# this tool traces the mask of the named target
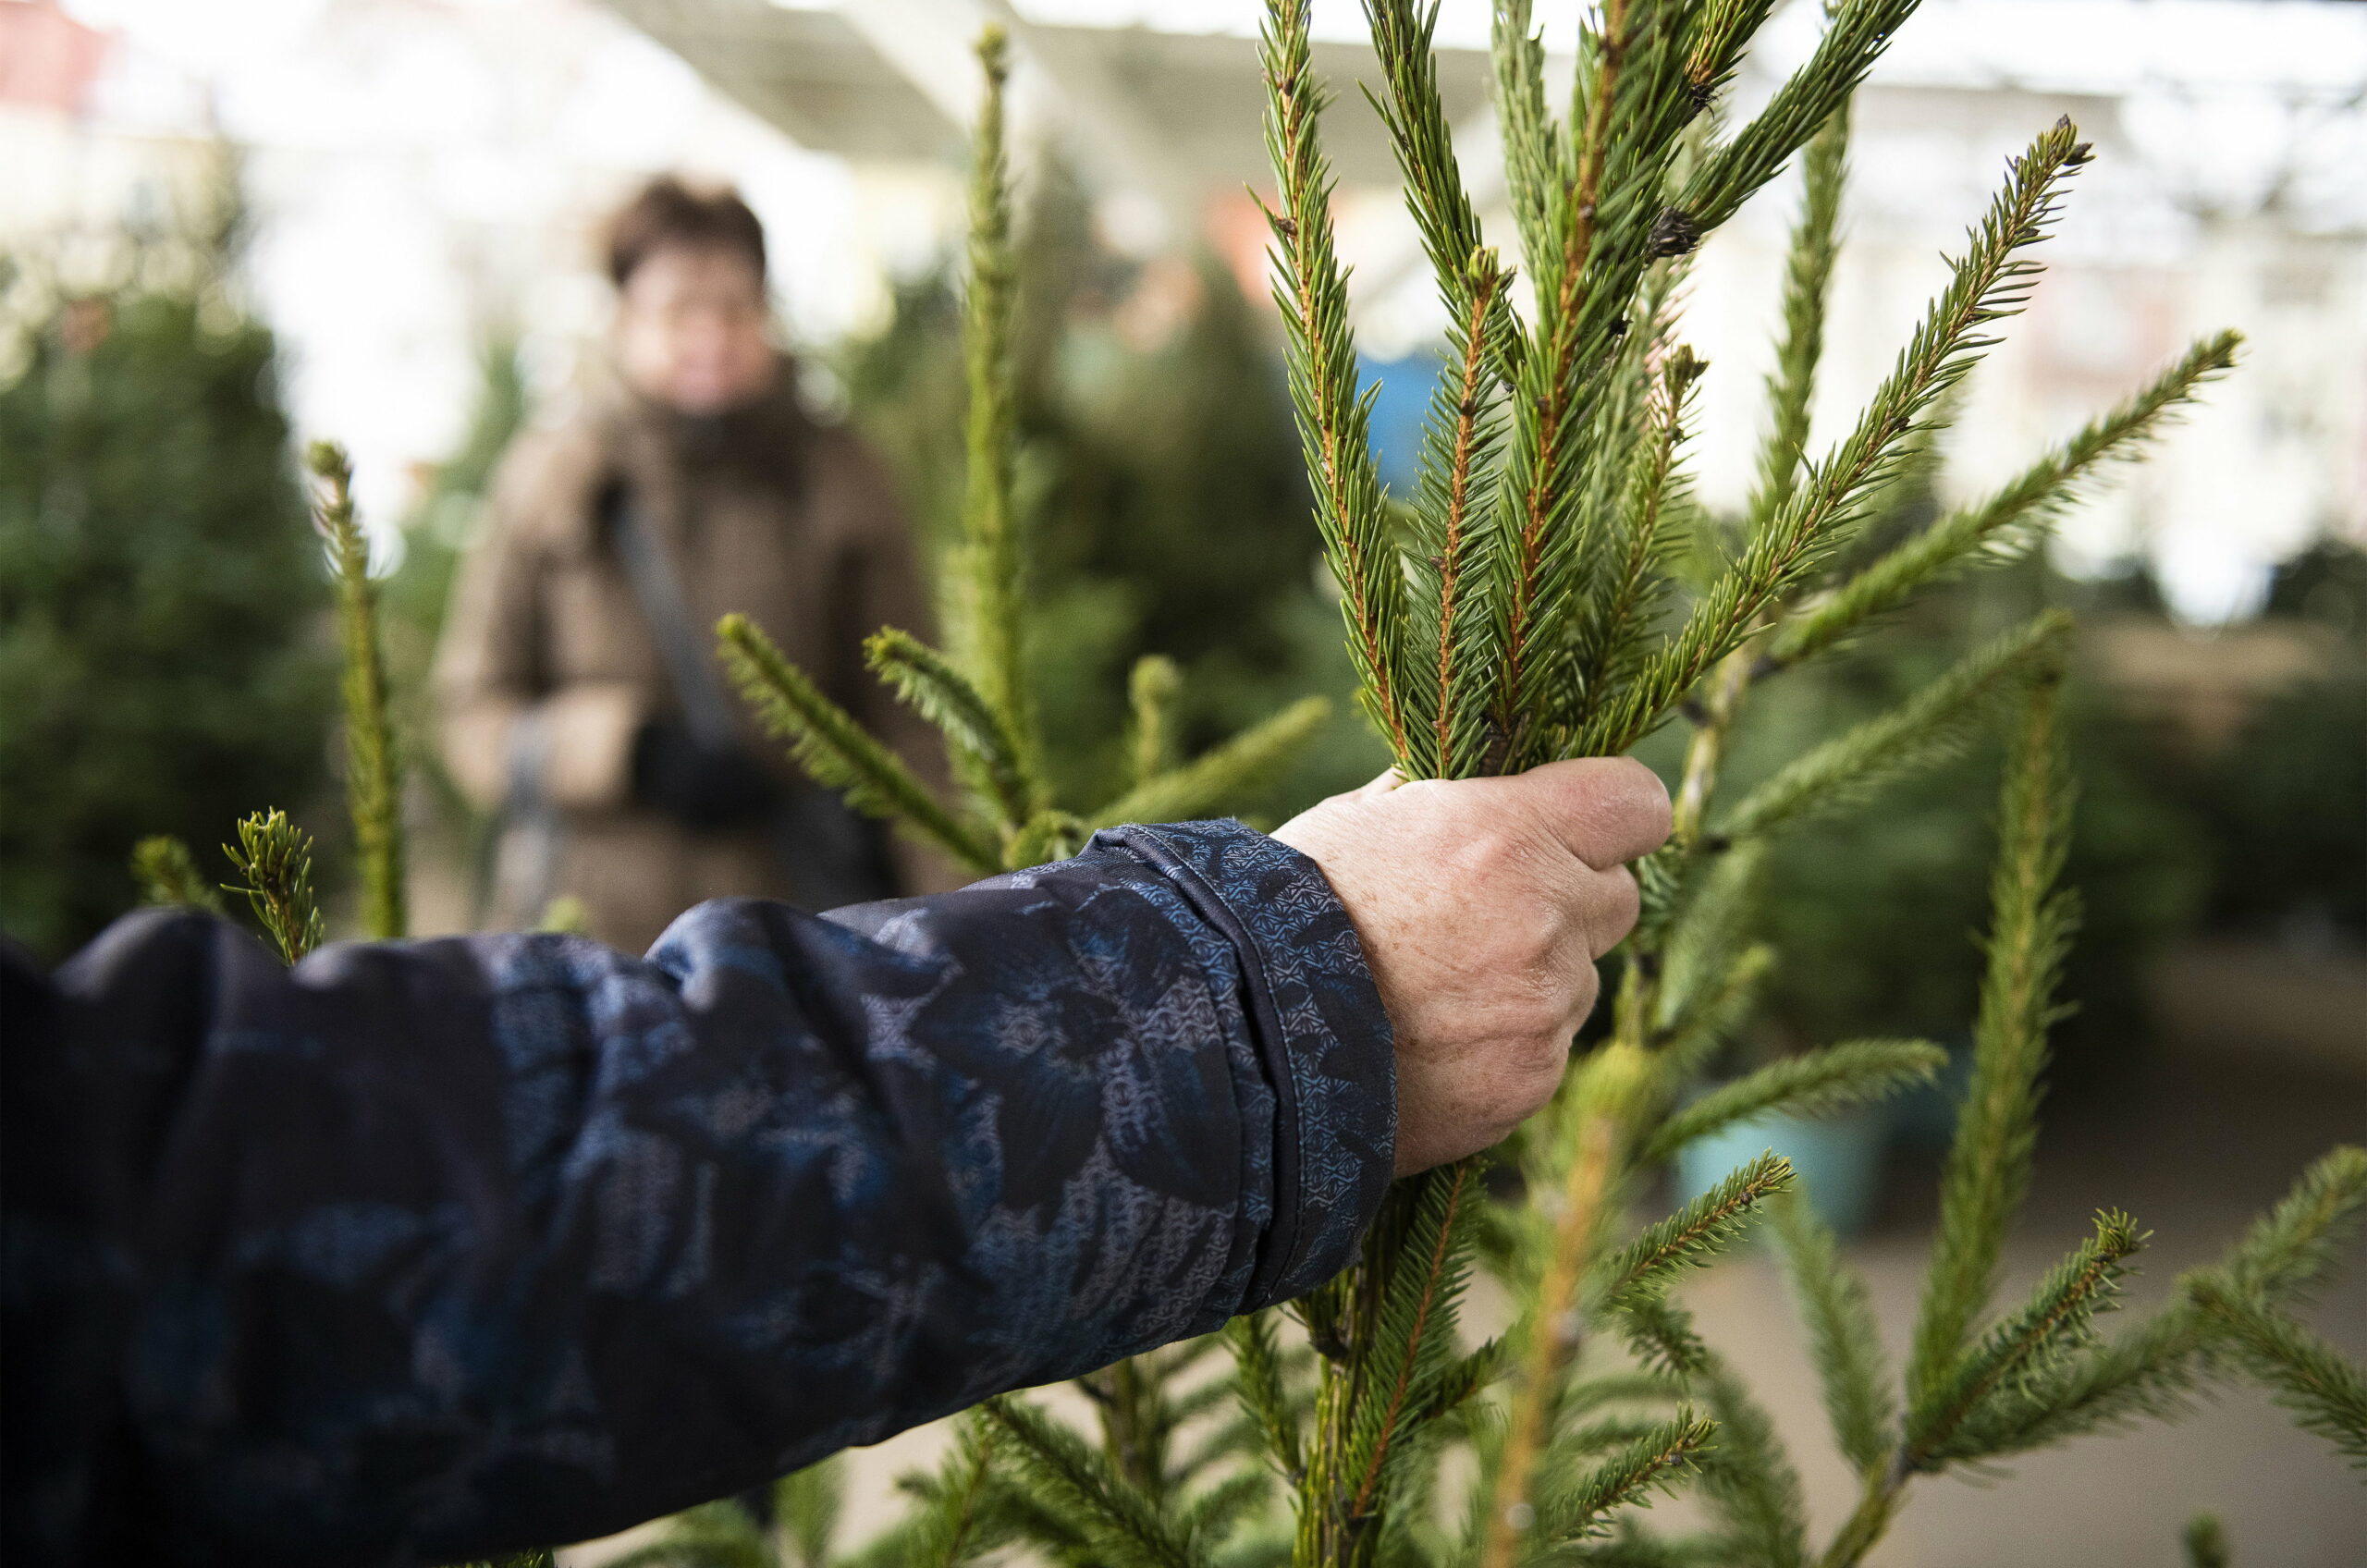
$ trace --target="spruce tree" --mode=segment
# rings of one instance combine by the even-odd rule
[[[1913,0],[1842,0],[1812,57],[1749,124],[1723,126],[1719,100],[1768,0],[1607,0],[1587,27],[1570,113],[1550,114],[1526,0],[1498,0],[1494,55],[1520,264],[1485,246],[1437,97],[1428,8],[1367,0],[1384,79],[1377,92],[1453,325],[1418,484],[1401,519],[1374,472],[1331,222],[1305,0],[1270,0],[1263,47],[1279,201],[1269,218],[1290,380],[1317,514],[1368,715],[1405,778],[1461,778],[1624,751],[1667,722],[1689,728],[1671,843],[1637,867],[1645,898],[1603,1035],[1576,1048],[1562,1093],[1501,1152],[1520,1180],[1491,1183],[1483,1156],[1398,1182],[1351,1268],[1298,1301],[1080,1378],[1090,1430],[1017,1393],[963,1415],[937,1470],[906,1478],[907,1515],[852,1554],[837,1550],[839,1461],[779,1480],[767,1524],[733,1501],[681,1514],[633,1564],[961,1564],[1016,1544],[1060,1563],[1141,1566],[1716,1562],[1851,1568],[1878,1545],[1921,1480],[2186,1409],[2207,1384],[2249,1371],[2350,1458],[2359,1456],[2361,1378],[2298,1320],[2367,1197],[2367,1150],[2332,1150],[2214,1264],[2182,1277],[2166,1305],[2114,1335],[2102,1330],[2145,1233],[2114,1210],[2017,1304],[1994,1303],[2002,1251],[2026,1197],[2048,1041],[2078,909],[2060,885],[2071,794],[2058,711],[2067,623],[2048,613],[1994,637],[1898,706],[1809,748],[1734,800],[1719,792],[1729,738],[1753,695],[1941,579],[2029,548],[2100,462],[2126,454],[2234,355],[2233,337],[2212,339],[1993,496],[1876,549],[1853,549],[1930,454],[1956,386],[2026,296],[2060,190],[2090,154],[2067,123],[2042,132],[2018,159],[1893,372],[1842,440],[1812,458],[1808,423],[1845,171],[1849,95]],[[1932,1074],[1940,1053],[1923,1041],[1846,1041],[1689,1096],[1773,960],[1750,919],[1770,840],[1820,816],[1861,809],[2003,718],[2009,729],[1972,1064],[1907,1364],[1887,1365],[1861,1280],[1780,1158],[1764,1155],[1655,1221],[1636,1219],[1656,1168],[1685,1144],[1748,1116],[1836,1109]],[[814,775],[978,871],[1023,867],[1073,851],[1095,824],[1205,812],[1306,734],[1305,704],[1187,763],[1175,760],[1173,667],[1147,660],[1134,672],[1131,787],[1090,811],[1053,801],[1027,680],[1026,527],[1011,484],[1009,192],[1001,145],[1002,38],[987,34],[965,305],[970,470],[942,650],[888,628],[867,644],[873,668],[947,734],[960,790],[936,795],[740,618],[721,624],[722,657]],[[1714,517],[1689,495],[1682,458],[1701,361],[1678,338],[1678,286],[1692,248],[1803,148],[1806,178],[1758,484],[1744,516]],[[1837,1447],[1860,1478],[1859,1503],[1828,1540],[1811,1540],[1797,1472],[1739,1367],[1697,1333],[1675,1288],[1767,1216],[1798,1297]],[[399,919],[400,834],[368,588],[336,459],[321,455],[347,634],[350,794],[377,922]],[[276,811],[239,824],[238,888],[291,962],[321,939],[306,838]],[[1503,1335],[1470,1343],[1459,1319],[1478,1268],[1504,1284],[1517,1310]],[[138,859],[159,900],[206,897],[186,849],[157,839]],[[1647,1531],[1638,1511],[1676,1488],[1697,1489],[1713,1523],[1685,1535]],[[2189,1562],[2226,1562],[2225,1537],[2206,1516],[2187,1530]]]
[[[309,805],[326,777],[320,732],[336,695],[313,628],[320,597],[317,551],[304,532],[273,335],[239,305],[229,281],[240,229],[235,184],[227,171],[204,208],[164,232],[126,241],[104,282],[67,281],[55,251],[30,241],[0,252],[0,926],[43,955],[57,960],[96,934],[135,894],[125,863],[142,836],[165,834],[199,846],[218,843],[233,817],[266,797]]]
[[[2301,1298],[2367,1194],[2367,1154],[2337,1149],[2218,1264],[2133,1330],[2100,1333],[2144,1233],[2115,1211],[2018,1305],[1992,1308],[1999,1256],[2026,1192],[2047,1037],[2077,912],[2059,886],[2069,801],[2056,704],[2069,626],[2046,613],[1979,646],[1904,704],[1806,750],[1735,800],[1718,794],[1729,738],[1755,691],[1837,647],[1936,582],[2029,550],[2102,463],[2128,455],[2235,355],[2232,334],[2209,340],[1992,496],[1889,542],[1873,527],[1929,461],[1957,386],[2036,279],[2032,254],[2091,149],[2063,122],[2020,154],[1894,370],[1844,438],[1818,456],[1808,431],[1846,161],[1849,97],[1913,0],[1844,0],[1811,58],[1748,125],[1722,125],[1720,96],[1770,6],[1761,0],[1608,0],[1588,25],[1568,116],[1546,108],[1542,45],[1520,0],[1496,6],[1496,83],[1520,263],[1488,247],[1455,164],[1429,49],[1434,13],[1407,0],[1367,0],[1383,81],[1369,92],[1389,129],[1451,325],[1418,480],[1403,506],[1379,482],[1336,252],[1305,0],[1270,0],[1264,41],[1276,288],[1304,458],[1367,714],[1405,778],[1460,778],[1624,751],[1672,720],[1689,726],[1672,843],[1637,868],[1646,897],[1603,1039],[1576,1055],[1562,1095],[1510,1147],[1523,1198],[1493,1200],[1482,1157],[1399,1182],[1352,1269],[1286,1308],[1238,1320],[1222,1335],[1233,1372],[1216,1386],[1184,1378],[1206,1346],[1173,1347],[1082,1380],[1099,1413],[1098,1442],[1021,1395],[982,1406],[937,1475],[912,1478],[917,1513],[852,1560],[965,1562],[1015,1538],[1061,1562],[1168,1565],[1283,1560],[1313,1565],[1565,1560],[1858,1563],[1926,1476],[2183,1406],[2201,1382],[2272,1356],[2306,1419],[2341,1439],[2349,1385],[2272,1316]],[[1640,1231],[1629,1217],[1660,1162],[1694,1138],[1754,1114],[1831,1110],[1931,1076],[1942,1054],[1925,1041],[1849,1041],[1686,1096],[1772,961],[1748,918],[1766,843],[1951,757],[2002,717],[2013,717],[1974,1064],[1909,1366],[1883,1366],[1866,1291],[1772,1155]],[[884,636],[874,661],[954,739],[967,805],[936,802],[738,623],[726,623],[727,656],[816,774],[980,867],[1058,852],[1081,825],[1045,815],[1012,646],[1021,611],[994,382],[1003,270],[998,109],[990,95],[973,194],[970,498],[951,658]],[[1744,516],[1714,517],[1690,495],[1682,460],[1701,361],[1677,336],[1686,257],[1798,152],[1806,172],[1758,483]],[[1793,1267],[1839,1446],[1863,1478],[1862,1502],[1829,1542],[1809,1541],[1797,1475],[1744,1377],[1699,1336],[1673,1289],[1767,1211]],[[1502,1338],[1468,1344],[1457,1319],[1476,1267],[1495,1272],[1520,1307]],[[1678,1486],[1697,1486],[1718,1525],[1690,1537],[1646,1534],[1634,1510]],[[648,1560],[720,1562],[766,1541],[743,1522],[726,1550],[700,1517]],[[1213,1386],[1241,1408],[1196,1447],[1175,1439]],[[1159,668],[1135,679],[1144,756],[1157,758]],[[1106,815],[1185,802],[1145,787]],[[1451,1489],[1442,1460],[1468,1451],[1470,1481]]]

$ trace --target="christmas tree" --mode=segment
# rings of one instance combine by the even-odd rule
[[[1090,1427],[1016,1393],[969,1413],[902,1520],[851,1553],[839,1550],[836,1461],[779,1480],[764,1511],[724,1501],[690,1513],[624,1561],[638,1564],[963,1563],[1014,1545],[1064,1564],[1345,1564],[1860,1563],[1926,1479],[2184,1410],[2207,1384],[2258,1378],[2347,1456],[2360,1454],[2362,1378],[2298,1317],[2367,1197],[2367,1151],[2338,1147],[2150,1317],[2103,1331],[2146,1232],[2113,1210],[2019,1302],[1997,1303],[2002,1254],[2029,1189],[2040,1091],[2078,909],[2060,885],[2071,797],[2059,709],[2066,620],[2044,613],[1973,649],[1900,704],[1809,746],[1738,796],[1719,788],[1733,727],[1754,696],[1944,580],[2028,551],[2103,462],[2127,455],[2235,354],[2232,336],[2206,341],[1993,493],[1901,534],[1876,530],[1946,423],[1950,393],[2026,297],[2058,198],[2090,153],[2068,123],[2044,129],[2017,159],[1889,376],[1841,441],[1812,456],[1807,429],[1847,150],[1849,97],[1914,0],[1842,0],[1811,58],[1748,124],[1724,126],[1720,98],[1769,0],[1607,0],[1585,29],[1571,110],[1551,116],[1524,0],[1496,6],[1497,102],[1520,244],[1517,270],[1483,243],[1434,85],[1430,12],[1407,0],[1367,0],[1388,126],[1453,325],[1418,481],[1402,517],[1376,476],[1332,230],[1305,0],[1270,0],[1265,38],[1276,286],[1306,470],[1367,713],[1405,778],[1462,778],[1625,751],[1667,723],[1688,726],[1672,842],[1637,868],[1645,897],[1605,1030],[1577,1044],[1561,1094],[1497,1154],[1400,1182],[1351,1269],[1296,1302],[1080,1378]],[[1806,823],[1864,807],[2001,722],[2008,731],[1972,1059],[1908,1358],[1885,1365],[1869,1295],[1781,1158],[1761,1156],[1663,1217],[1638,1223],[1658,1170],[1687,1143],[1772,1110],[1816,1115],[1928,1078],[1942,1054],[1927,1041],[1847,1040],[1703,1090],[1699,1078],[1774,962],[1752,924],[1769,844]],[[988,35],[965,302],[968,458],[962,537],[947,566],[949,646],[884,629],[868,644],[874,668],[947,733],[961,790],[936,796],[742,619],[722,624],[723,658],[808,769],[858,804],[983,872],[1068,854],[1095,824],[1209,811],[1306,734],[1315,712],[1302,704],[1186,763],[1172,746],[1173,669],[1146,661],[1131,680],[1133,777],[1117,799],[1070,810],[1052,798],[1029,690],[1024,519],[1012,486],[1010,194],[1001,145],[1002,41]],[[1806,172],[1759,484],[1743,516],[1717,518],[1691,497],[1683,456],[1701,361],[1679,336],[1686,257],[1798,152]],[[1830,1538],[1811,1540],[1798,1476],[1747,1377],[1696,1332],[1674,1287],[1763,1219],[1794,1281],[1838,1448],[1860,1478],[1859,1502]],[[374,920],[399,922],[393,766],[368,594],[334,454],[315,456],[347,626],[350,794]],[[274,813],[240,824],[242,890],[291,962],[318,937],[306,841]],[[1503,1334],[1472,1342],[1460,1319],[1477,1269],[1503,1284],[1516,1310]],[[141,853],[160,898],[202,898],[188,852],[160,842]],[[1650,1532],[1637,1511],[1679,1486],[1699,1491],[1707,1528]],[[2226,1562],[2225,1537],[2207,1517],[2188,1527],[2189,1561]]]
[[[1520,266],[1485,245],[1439,101],[1427,12],[1406,0],[1367,0],[1386,119],[1452,325],[1417,483],[1402,514],[1377,477],[1336,252],[1304,0],[1272,0],[1265,36],[1276,287],[1309,484],[1367,715],[1405,778],[1458,778],[1626,750],[1674,719],[1690,725],[1671,845],[1638,868],[1647,896],[1605,1036],[1576,1054],[1562,1095],[1508,1149],[1520,1197],[1500,1203],[1478,1158],[1400,1182],[1355,1268],[1303,1300],[1229,1327],[1230,1376],[1206,1377],[1206,1341],[1159,1351],[1083,1379],[1099,1429],[1082,1432],[1023,1396],[995,1400],[969,1417],[938,1473],[911,1478],[914,1513],[850,1561],[963,1562],[1021,1540],[1055,1561],[1116,1564],[1612,1562],[1859,1562],[1923,1478],[2183,1407],[2200,1384],[2250,1364],[2341,1441],[2352,1383],[2290,1319],[2367,1194],[2367,1154],[2341,1148],[2303,1172],[2291,1196],[2150,1318],[2109,1340],[2098,1330],[2144,1234],[2115,1211],[2020,1304],[1994,1305],[2000,1255],[2028,1187],[2041,1075],[2076,909],[2058,886],[2070,801],[2057,709],[2067,622],[2046,613],[1975,649],[1899,706],[1810,746],[1736,800],[1718,793],[1726,741],[1754,691],[1841,645],[1937,582],[2027,552],[2102,465],[2128,454],[2236,353],[2231,334],[2204,342],[1993,495],[1885,541],[1874,526],[1928,459],[1957,385],[2026,298],[2057,201],[2091,152],[2067,122],[2039,134],[1970,234],[1945,288],[1846,437],[1820,457],[1807,440],[1855,88],[1913,3],[1858,0],[1833,7],[1820,48],[1751,122],[1723,127],[1720,96],[1770,6],[1761,0],[1609,0],[1587,26],[1568,116],[1546,109],[1542,47],[1519,0],[1498,4],[1493,54]],[[1955,755],[2000,717],[2012,719],[1974,1056],[1909,1364],[1895,1376],[1881,1363],[1868,1297],[1779,1158],[1763,1157],[1654,1224],[1631,1220],[1658,1167],[1691,1140],[1774,1109],[1814,1115],[1929,1077],[1942,1053],[1927,1041],[1846,1041],[1687,1096],[1772,961],[1749,919],[1769,842]],[[997,101],[990,93],[972,198],[970,507],[955,655],[924,681],[919,653],[882,642],[874,659],[954,736],[971,790],[966,815],[926,798],[736,624],[725,635],[745,681],[817,774],[982,867],[1065,848],[1028,788],[996,312],[1009,284]],[[1805,179],[1759,483],[1745,516],[1715,518],[1688,493],[1682,457],[1701,361],[1679,337],[1679,284],[1694,247],[1802,150]],[[1671,1287],[1764,1213],[1793,1269],[1840,1448],[1862,1476],[1863,1501],[1830,1541],[1809,1541],[1797,1476],[1743,1378],[1696,1334]],[[785,1479],[770,1528],[729,1503],[699,1511],[638,1562],[837,1561],[832,1470]],[[1470,1345],[1457,1323],[1472,1269],[1486,1267],[1520,1305],[1506,1334]],[[1698,1486],[1717,1524],[1684,1537],[1646,1534],[1634,1508],[1682,1484]]]

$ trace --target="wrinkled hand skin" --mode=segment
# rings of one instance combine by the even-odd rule
[[[1670,801],[1658,777],[1631,758],[1566,760],[1507,778],[1399,783],[1393,773],[1314,806],[1272,835],[1318,862],[1355,924],[1394,1029],[1398,1094],[1397,1175],[1405,1175],[1492,1146],[1548,1100],[1566,1068],[1572,1038],[1597,1000],[1596,961],[1624,938],[1638,916],[1638,889],[1625,864],[1659,847],[1670,833]]]

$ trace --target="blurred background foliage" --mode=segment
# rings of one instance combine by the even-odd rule
[[[10,934],[52,956],[86,938],[132,898],[123,861],[138,837],[163,830],[211,847],[240,812],[282,802],[335,839],[337,813],[315,808],[329,765],[325,578],[292,474],[269,334],[237,310],[224,283],[236,226],[220,221],[179,249],[203,264],[133,266],[99,292],[39,287],[37,256],[10,262],[12,354],[0,398],[0,908]],[[1372,775],[1385,756],[1345,700],[1352,680],[1315,547],[1268,316],[1215,261],[1126,260],[1098,241],[1084,192],[1054,165],[1035,184],[1021,274],[1022,496],[1040,519],[1030,580],[1058,633],[1036,649],[1055,766],[1078,795],[1109,791],[1122,742],[1124,671],[1144,653],[1168,654],[1187,671],[1187,744],[1201,744],[1309,691],[1333,695],[1339,715],[1257,809],[1267,819]],[[2076,704],[2080,798],[2072,874],[2089,912],[2070,988],[2082,1009],[2064,1037],[2067,1084],[2147,1038],[2147,975],[2173,944],[2207,931],[2315,953],[2367,947],[2367,555],[2330,540],[2287,563],[2259,620],[2210,634],[2177,631],[2143,575],[2075,582],[2035,560],[1939,593],[1839,656],[1772,686],[1736,742],[1735,790],[1798,743],[1890,704],[1984,633],[2050,602],[2079,610],[2085,629]],[[1971,1010],[1995,756],[1986,750],[1788,842],[1772,864],[1765,933],[1785,954],[1748,1056],[1860,1035],[1947,1035]],[[485,346],[478,406],[463,443],[422,481],[384,603],[420,815],[464,880],[476,830],[424,747],[423,680],[455,563],[473,533],[501,450],[531,411],[516,348],[499,337]],[[947,268],[905,282],[881,331],[804,356],[816,404],[873,440],[930,538],[945,536],[962,484],[958,316]],[[2290,647],[2285,675],[2210,713],[2143,679],[2148,649],[2263,641]],[[1916,527],[1929,500],[1907,497],[1889,526]],[[1646,757],[1670,765],[1677,737],[1660,736]]]
[[[134,900],[126,858],[141,836],[170,832],[209,851],[229,835],[234,818],[268,802],[300,807],[325,784],[334,693],[320,549],[305,521],[270,332],[238,307],[226,282],[239,242],[236,202],[226,201],[169,234],[126,236],[101,281],[67,288],[42,253],[0,258],[0,928],[48,957],[61,957]]]

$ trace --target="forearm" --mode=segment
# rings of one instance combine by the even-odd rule
[[[413,1551],[428,1561],[594,1533],[742,1487],[1009,1388],[1066,1377],[1308,1287],[1345,1262],[1391,1167],[1390,1036],[1346,921],[1308,862],[1239,827],[1173,830],[959,893],[818,919],[755,901],[704,906],[638,962],[584,942],[523,937],[330,950],[289,975],[248,945],[170,921],[134,930],[63,978],[73,1035],[121,1041],[124,1029],[197,1031],[144,1093],[146,1141],[68,1221],[93,1249],[135,1255],[133,1278],[92,1303],[137,1317],[119,1381],[140,1487],[110,1506],[160,1525],[142,1549],[327,1565]],[[171,1026],[141,943],[205,1003]],[[10,1096],[11,1143],[71,1135],[18,1127]]]

